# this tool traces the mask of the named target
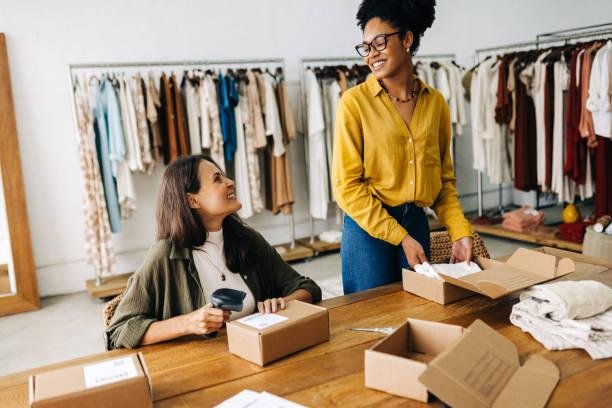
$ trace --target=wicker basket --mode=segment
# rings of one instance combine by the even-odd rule
[[[430,233],[430,249],[431,255],[430,263],[448,263],[451,256],[452,244],[449,236],[446,231],[439,231]],[[474,233],[473,238],[473,248],[472,252],[474,257],[479,256],[486,258],[491,258],[482,240],[477,233]]]
[[[592,226],[587,227],[583,244],[583,249],[582,253],[585,255],[612,260],[612,235],[608,235],[604,233],[599,233],[594,231]]]

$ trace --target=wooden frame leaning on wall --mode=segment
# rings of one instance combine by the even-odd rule
[[[2,178],[6,208],[6,214],[11,246],[11,256],[14,268],[16,288],[14,292],[4,295],[0,295],[0,316],[33,310],[40,308],[36,271],[33,257],[20,157],[15,115],[12,94],[6,39],[5,34],[0,33],[0,174]]]

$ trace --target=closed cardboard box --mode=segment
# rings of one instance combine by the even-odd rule
[[[327,309],[322,307],[295,300],[287,303],[286,308],[274,314],[255,314],[227,323],[228,346],[231,353],[261,366],[301,350],[329,340],[329,318]]]
[[[111,408],[124,407],[145,408],[152,407],[152,392],[148,372],[142,354],[137,354],[111,358],[92,363],[71,366],[30,376],[29,383],[29,394],[30,408],[59,408],[106,407]]]
[[[387,337],[365,351],[365,386],[399,396],[424,402],[428,402],[428,389],[417,379],[427,368],[429,362],[461,336],[464,330],[461,326],[452,325],[408,318],[406,322]]]

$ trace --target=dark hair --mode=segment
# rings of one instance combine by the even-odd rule
[[[410,52],[414,55],[417,51],[420,45],[420,41],[423,34],[433,23],[435,19],[435,0],[363,0],[359,7],[356,17],[358,25],[362,31],[370,20],[377,17],[384,21],[389,23],[401,32],[402,37],[409,31],[413,33],[414,39]]]
[[[208,234],[199,214],[189,206],[187,199],[187,193],[197,193],[201,187],[198,172],[200,162],[204,160],[208,161],[219,167],[210,157],[203,155],[182,156],[171,163],[165,170],[162,177],[156,212],[157,224],[157,240],[167,239],[179,246],[192,249],[204,244]],[[244,224],[238,215],[234,213],[226,217],[223,222],[224,252],[228,268],[234,272],[238,272],[247,264],[254,231]]]

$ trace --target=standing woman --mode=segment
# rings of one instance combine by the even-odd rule
[[[429,226],[423,207],[431,207],[449,232],[452,243],[451,262],[470,260],[472,253],[472,231],[458,200],[450,148],[451,132],[449,109],[441,93],[413,75],[412,55],[417,52],[423,32],[432,25],[435,17],[435,0],[362,0],[357,14],[358,26],[363,30],[363,42],[355,47],[373,73],[365,82],[345,92],[337,108],[333,155],[333,186],[338,204],[345,213],[341,254],[344,294],[363,290],[400,280],[402,268],[425,262],[429,255]]]
[[[164,341],[190,334],[208,334],[219,330],[225,322],[258,311],[268,313],[283,309],[287,301],[295,299],[307,302],[321,301],[321,289],[310,279],[300,275],[286,263],[261,235],[244,224],[236,213],[242,206],[237,200],[234,182],[226,177],[211,159],[202,155],[178,158],[168,166],[163,174],[157,207],[158,241],[153,245],[141,266],[128,281],[128,285],[106,332],[107,349],[130,348]],[[235,314],[215,308],[210,304],[211,294],[218,288],[238,289],[246,293],[243,311]]]

